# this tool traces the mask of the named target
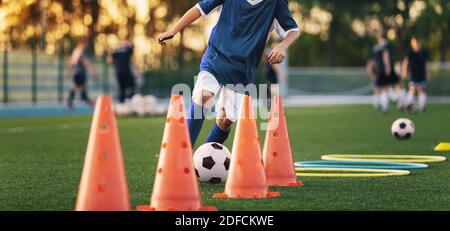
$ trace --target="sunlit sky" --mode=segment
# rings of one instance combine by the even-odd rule
[[[158,34],[168,29],[178,20],[180,16],[167,20],[168,8],[167,4],[161,0],[99,0],[99,13],[97,22],[94,26],[95,34],[95,54],[100,55],[118,45],[121,39],[131,34],[133,43],[137,47],[135,56],[139,58],[147,58],[154,60],[149,68],[156,68],[161,65],[159,59],[162,50],[154,38]],[[45,52],[49,54],[56,53],[61,40],[67,35],[74,37],[86,37],[89,33],[89,28],[93,22],[92,12],[83,12],[82,0],[75,0],[71,2],[74,11],[69,12],[59,1],[51,0],[3,0],[0,4],[0,51],[12,41],[25,43],[31,38],[41,37],[42,29],[46,28],[46,45]],[[328,29],[333,17],[331,13],[317,6],[306,12],[298,2],[290,1],[290,8],[296,21],[301,25],[303,33],[317,35],[323,41],[328,40]],[[168,53],[176,53],[175,48],[182,42],[185,47],[195,52],[202,52],[206,47],[208,37],[219,16],[219,11],[212,15],[199,21],[184,31],[183,42],[178,35],[167,49]],[[387,23],[401,26],[404,22],[401,14],[392,17],[381,19],[369,16],[363,19],[357,19],[352,22],[352,29],[357,35],[362,37],[375,31],[380,31],[382,26],[381,20]],[[412,21],[419,16],[426,6],[424,1],[416,0],[408,11]],[[45,27],[42,27],[42,21],[34,13],[34,18],[30,18],[31,8],[45,9]],[[407,10],[404,1],[399,1],[397,7],[401,10]],[[395,30],[388,30],[388,35],[391,39],[395,39]],[[442,8],[438,4],[434,10],[438,13],[442,13]],[[190,56],[189,51],[185,55]]]

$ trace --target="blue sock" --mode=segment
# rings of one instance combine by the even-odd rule
[[[205,117],[203,107],[194,103],[192,103],[188,115],[187,121],[190,137],[192,147],[194,147],[196,141],[200,133]]]
[[[230,132],[231,131],[224,131],[218,127],[217,123],[215,123],[208,136],[206,140],[206,143],[211,142],[215,142],[223,144],[228,137]]]

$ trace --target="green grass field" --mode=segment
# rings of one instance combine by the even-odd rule
[[[81,117],[60,117],[25,119],[0,119],[0,210],[73,210],[87,143],[91,118],[87,116]],[[450,105],[429,105],[427,113],[423,115],[408,115],[395,111],[387,116],[374,112],[370,106],[339,106],[292,108],[286,110],[291,143],[296,161],[305,160],[318,160],[322,154],[335,153],[433,154],[445,155],[449,153],[433,153],[432,149],[439,141],[450,141]],[[299,188],[285,188],[275,187],[271,190],[281,192],[281,198],[269,199],[226,200],[212,198],[213,192],[222,192],[224,185],[201,184],[201,188],[204,204],[214,205],[220,210],[450,210],[450,163],[446,162],[431,164],[430,169],[414,171],[409,176],[377,178],[301,178],[305,185]],[[133,207],[140,204],[149,204],[150,195],[163,131],[164,117],[153,117],[149,118],[126,118],[118,120],[130,191]],[[416,123],[416,134],[410,141],[398,141],[390,135],[390,125],[397,118],[404,116],[411,118]],[[199,141],[204,140],[213,121],[207,121]],[[231,150],[232,138],[225,143]],[[263,143],[264,132],[259,135]]]

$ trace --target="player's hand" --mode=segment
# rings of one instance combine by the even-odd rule
[[[168,31],[169,32],[165,32],[161,34],[157,37],[158,42],[161,46],[165,46],[167,44],[163,41],[171,39],[175,36],[175,33]]]
[[[269,54],[267,58],[270,64],[278,64],[282,62],[283,62],[286,57],[286,51],[284,47],[280,44],[279,44],[275,46]]]

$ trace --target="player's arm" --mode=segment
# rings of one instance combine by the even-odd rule
[[[269,53],[268,58],[270,64],[277,64],[283,62],[286,57],[286,51],[290,46],[290,45],[298,39],[300,35],[300,31],[290,31],[283,40],[282,42],[281,42],[273,48],[271,52]]]
[[[163,33],[157,37],[158,43],[164,46],[165,46],[165,42],[163,41],[167,40],[172,39],[175,35],[186,27],[188,26],[199,18],[200,18],[202,14],[201,15],[200,9],[196,7],[192,7],[191,9],[187,11],[174,27],[173,27],[168,31]]]
[[[391,69],[391,61],[389,55],[389,51],[385,50],[384,52],[383,50],[382,57],[385,68],[385,71],[386,75],[390,75],[392,70]]]
[[[288,0],[281,0],[276,4],[278,4],[275,12],[274,18],[274,22],[273,26],[277,32],[283,39],[278,45],[274,47],[267,57],[270,64],[274,64],[281,63],[286,57],[286,51],[290,46],[294,42],[299,38],[300,34],[299,28],[296,22],[293,18],[291,13],[289,9]]]
[[[402,79],[407,79],[407,71],[409,63],[409,59],[407,56],[403,58],[401,72]]]
[[[366,70],[368,74],[370,79],[373,80],[375,80],[376,79],[374,71],[373,72],[374,63],[373,59],[369,59],[366,65]]]

